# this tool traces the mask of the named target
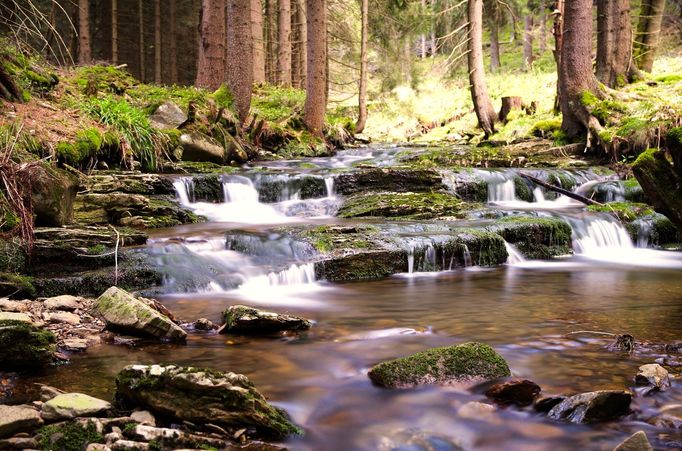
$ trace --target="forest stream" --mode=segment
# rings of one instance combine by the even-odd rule
[[[284,408],[307,433],[285,443],[294,450],[457,449],[455,445],[478,449],[610,449],[635,431],[646,430],[654,446],[682,446],[682,433],[674,429],[657,429],[646,422],[682,405],[682,385],[674,378],[671,388],[654,396],[635,396],[632,408],[638,415],[596,425],[577,425],[554,421],[528,408],[510,407],[473,415],[463,405],[482,399],[484,389],[455,386],[427,386],[406,390],[389,390],[373,386],[366,371],[378,362],[435,347],[474,341],[490,344],[506,359],[514,376],[529,379],[542,386],[542,396],[608,389],[633,389],[633,378],[640,365],[675,358],[643,346],[630,353],[607,349],[616,334],[631,334],[639,342],[669,344],[682,337],[682,252],[653,249],[644,225],[635,241],[620,223],[607,214],[586,212],[584,205],[562,196],[546,201],[547,192],[536,187],[533,203],[517,199],[511,170],[476,169],[469,172],[488,181],[488,203],[476,216],[461,221],[471,228],[487,226],[493,216],[563,217],[571,226],[574,255],[547,260],[527,260],[509,244],[507,265],[486,268],[470,257],[463,268],[448,261],[433,248],[438,239],[429,235],[442,221],[335,218],[343,197],[334,190],[337,173],[370,163],[378,167],[394,165],[399,156],[422,150],[377,146],[340,152],[335,157],[271,162],[244,168],[238,173],[223,176],[224,199],[214,202],[197,202],[193,197],[191,176],[175,178],[178,202],[210,221],[155,231],[143,251],[165,271],[164,285],[154,295],[179,318],[190,321],[203,317],[220,324],[222,312],[232,304],[244,304],[302,316],[315,321],[310,331],[274,337],[244,337],[205,332],[189,333],[186,346],[143,342],[132,347],[102,343],[71,357],[71,364],[52,368],[30,380],[111,400],[116,374],[128,364],[171,362],[245,374],[275,405]],[[335,283],[316,279],[315,255],[281,229],[282,224],[305,228],[369,225],[394,236],[407,250],[406,272],[378,280]],[[614,176],[587,169],[558,172],[575,181],[575,192],[618,186]],[[306,176],[323,180],[325,190],[315,198],[303,199],[293,180]],[[262,193],[277,180],[275,195]]]

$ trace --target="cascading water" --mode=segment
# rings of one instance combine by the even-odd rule
[[[509,243],[505,241],[505,245],[508,255],[507,264],[510,265],[518,264],[527,261],[523,255],[516,247]]]

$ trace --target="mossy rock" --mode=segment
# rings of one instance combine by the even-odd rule
[[[34,283],[35,279],[27,275],[16,273],[0,273],[0,296],[15,297],[25,297],[34,298],[38,293]]]
[[[97,431],[97,427],[94,421],[85,423],[80,421],[69,421],[46,426],[40,429],[39,432],[41,449],[53,451],[74,450],[79,450],[86,449],[89,444],[101,443],[105,443],[104,436]]]
[[[46,163],[40,163],[35,169],[31,184],[36,226],[62,226],[71,223],[73,216],[73,205],[77,193],[78,183],[77,177],[65,171],[50,166]]]
[[[116,379],[116,397],[126,407],[142,407],[169,418],[199,424],[211,423],[229,429],[249,428],[253,430],[250,436],[274,439],[283,439],[292,435],[300,435],[304,432],[291,422],[285,412],[269,404],[245,375],[193,367],[132,365],[127,367],[119,373]]]
[[[456,197],[445,193],[372,193],[355,195],[346,199],[337,216],[344,218],[365,217],[388,217],[404,219],[429,219],[446,217],[455,218],[465,218],[467,210],[471,208],[471,204],[466,204]]]
[[[286,331],[297,331],[306,330],[312,327],[312,322],[304,318],[283,314],[265,311],[242,305],[236,305],[228,308],[223,314],[225,323],[223,329],[222,327],[220,333],[243,334],[252,335],[276,333]]]
[[[434,348],[405,357],[381,363],[370,369],[368,376],[375,385],[387,388],[402,388],[428,384],[445,384],[469,382],[479,382],[512,376],[506,361],[489,346],[485,344],[471,342],[449,347]]]
[[[571,253],[572,230],[569,224],[562,219],[519,216],[507,216],[497,221],[487,229],[502,236],[504,240],[516,246],[528,259],[546,259]]]
[[[56,350],[56,338],[52,332],[41,329],[30,323],[14,320],[0,320],[0,360],[3,370],[26,370],[42,368],[52,363],[53,355]]]
[[[588,211],[610,213],[622,222],[630,222],[646,216],[651,216],[654,212],[652,207],[646,204],[623,202],[613,202],[603,205],[591,205],[588,207]]]
[[[441,176],[437,171],[421,169],[372,168],[341,174],[335,178],[335,188],[338,193],[344,195],[349,195],[366,192],[432,192],[444,189]]]

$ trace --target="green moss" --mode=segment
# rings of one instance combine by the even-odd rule
[[[571,253],[571,238],[572,230],[569,224],[558,218],[548,218],[513,216],[508,216],[499,220],[488,229],[500,235],[508,242],[515,245],[527,258],[538,259],[546,259]]]
[[[214,99],[219,107],[231,109],[234,103],[234,97],[228,85],[224,83],[221,87],[212,94],[213,99]]]
[[[84,162],[87,159],[96,156],[104,144],[104,137],[98,129],[94,128],[89,128],[79,131],[76,135],[74,142],[59,142],[56,147],[56,152],[60,160],[72,165],[77,166]]]
[[[299,89],[276,86],[266,84],[254,88],[251,108],[253,113],[256,113],[261,118],[269,122],[278,123],[283,121],[287,121],[296,115],[302,115],[305,98],[305,91]],[[302,127],[297,127],[297,129],[302,129]]]
[[[73,80],[78,87],[82,90],[93,90],[92,95],[99,92],[106,93],[110,93],[119,95],[124,93],[130,88],[136,84],[134,77],[124,69],[106,65],[94,65],[92,66],[82,66],[77,68],[75,76]]]
[[[98,432],[94,423],[88,421],[87,425],[83,425],[74,421],[46,426],[40,429],[39,433],[42,438],[40,442],[42,450],[48,450],[60,451],[69,450],[81,450],[87,448],[88,444],[97,443],[104,443],[104,437]]]
[[[416,385],[480,379],[490,380],[511,375],[510,369],[504,359],[489,346],[481,343],[466,343],[456,346],[435,348],[391,361],[381,363],[372,368],[368,374],[373,383],[382,387],[393,388],[407,387]]]
[[[36,297],[37,291],[33,284],[33,278],[25,275],[14,273],[0,273],[0,286],[4,287],[7,294],[20,295],[30,297]]]
[[[645,166],[648,164],[654,164],[655,160],[655,153],[659,151],[656,149],[648,149],[641,153],[633,164],[633,167],[640,166]]]
[[[41,329],[29,323],[13,320],[0,320],[0,360],[5,370],[23,370],[43,367],[51,363],[56,347],[56,337],[52,332]]]
[[[451,217],[462,218],[466,216],[465,211],[471,207],[452,195],[441,193],[373,193],[353,196],[345,200],[344,204],[338,212],[338,216],[343,218],[364,217],[389,217],[405,219],[428,219],[440,217]]]
[[[655,81],[659,82],[660,83],[676,83],[682,81],[682,75],[678,74],[666,74],[668,75],[664,75],[656,77],[655,76]]]
[[[624,202],[612,202],[602,206],[598,205],[590,205],[587,211],[612,213],[614,215],[620,220],[626,222],[630,222],[642,217],[652,215],[654,212],[651,206],[643,204]]]
[[[561,118],[553,118],[550,119],[539,121],[534,124],[529,133],[530,135],[538,137],[549,137],[554,136],[556,132],[560,131],[561,127]]]

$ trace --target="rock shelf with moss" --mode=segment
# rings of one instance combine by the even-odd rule
[[[342,218],[365,217],[389,217],[399,219],[429,219],[446,217],[451,218],[463,218],[467,216],[467,212],[477,205],[467,204],[451,194],[441,193],[399,193],[387,192],[372,194],[361,194],[346,198],[337,215]]]
[[[505,360],[489,346],[481,343],[466,343],[454,346],[434,348],[405,357],[378,364],[369,370],[368,376],[375,385],[387,388],[403,388],[427,384],[473,383],[511,376],[510,370]]]

